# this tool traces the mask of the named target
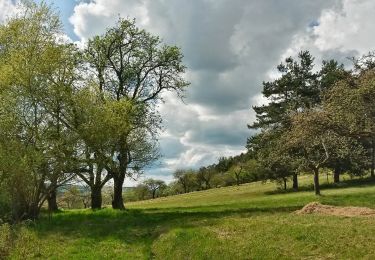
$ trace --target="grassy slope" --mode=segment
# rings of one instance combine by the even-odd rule
[[[311,201],[319,200],[326,204],[367,206],[375,209],[375,183],[359,183],[347,187],[323,190],[323,196],[316,198],[311,191],[281,194],[271,194],[275,188],[274,184],[253,183],[236,187],[229,187],[142,202],[128,204],[129,211],[119,212],[108,209],[95,212],[88,211],[71,211],[55,215],[51,220],[44,219],[33,226],[24,228],[22,240],[12,254],[13,258],[27,258],[36,257],[54,259],[177,259],[289,259],[312,258],[333,259],[371,259],[375,254],[375,218],[358,217],[354,218],[319,216],[298,216],[290,213]]]

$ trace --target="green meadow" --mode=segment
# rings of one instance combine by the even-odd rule
[[[345,181],[338,186],[323,184],[323,196],[317,197],[309,189],[311,176],[302,177],[302,182],[306,191],[294,192],[278,192],[273,183],[254,183],[238,186],[220,188],[135,203],[127,203],[127,211],[116,211],[109,208],[97,211],[87,210],[78,210],[66,211],[49,216],[45,215],[38,221],[25,224],[13,231],[17,238],[9,259],[188,259],[373,259],[375,255],[375,217],[343,217],[316,215],[295,215],[294,211],[313,201],[319,201],[324,204],[375,207],[375,182],[366,179]]]

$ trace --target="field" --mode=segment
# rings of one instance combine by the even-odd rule
[[[325,204],[361,206],[375,208],[375,182],[366,180],[346,181],[338,187],[327,187],[322,190],[323,196],[317,198],[311,190],[298,192],[275,192],[275,183],[255,183],[232,187],[221,188],[147,201],[127,204],[128,210],[122,212],[105,209],[94,212],[90,210],[68,211],[56,214],[49,218],[45,216],[40,221],[20,227],[18,231],[20,235],[11,256],[12,259],[26,259],[30,258],[53,259],[302,259],[375,259],[375,217],[342,217],[315,215],[297,215],[292,213],[312,201],[319,201]],[[303,180],[305,186],[309,186],[310,177]]]

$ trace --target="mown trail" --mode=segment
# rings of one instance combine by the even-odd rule
[[[12,255],[13,259],[23,258],[60,259],[232,259],[292,259],[311,258],[334,259],[371,259],[375,254],[375,217],[356,217],[352,218],[315,215],[297,215],[292,213],[312,201],[319,201],[325,204],[348,206],[365,206],[375,209],[375,182],[356,182],[348,184],[344,184],[342,188],[331,188],[323,190],[324,195],[318,198],[310,191],[294,193],[274,193],[274,184],[266,184],[256,183],[233,187],[222,188],[154,200],[128,204],[128,210],[123,212],[106,209],[94,212],[87,210],[70,211],[54,215],[51,220],[43,219],[37,223],[24,228],[20,231],[23,235]]]

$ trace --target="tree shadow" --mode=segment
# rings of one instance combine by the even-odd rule
[[[123,211],[116,211],[108,209],[94,212],[89,210],[61,213],[55,214],[51,219],[43,218],[31,227],[39,237],[60,236],[67,238],[82,239],[80,238],[89,239],[93,241],[102,241],[108,239],[115,239],[127,244],[141,244],[146,245],[151,255],[152,243],[162,234],[176,228],[190,228],[213,225],[222,218],[230,216],[245,217],[262,214],[274,214],[282,212],[289,212],[294,211],[299,208],[294,206],[284,207],[267,207],[232,209],[225,209],[225,204],[219,211],[217,206],[207,206],[187,208],[183,207],[168,208],[167,210],[158,208],[148,209],[130,209]]]
[[[320,185],[321,189],[322,190],[327,189],[325,190],[334,189],[340,189],[356,187],[365,187],[374,186],[375,184],[375,178],[368,177],[368,178],[353,179],[349,180],[344,180],[338,183],[324,183]],[[300,186],[298,190],[295,190],[291,188],[284,190],[279,189],[265,192],[264,194],[268,195],[283,194],[299,192],[304,191],[314,191],[314,187],[313,183],[308,185],[304,185]]]

